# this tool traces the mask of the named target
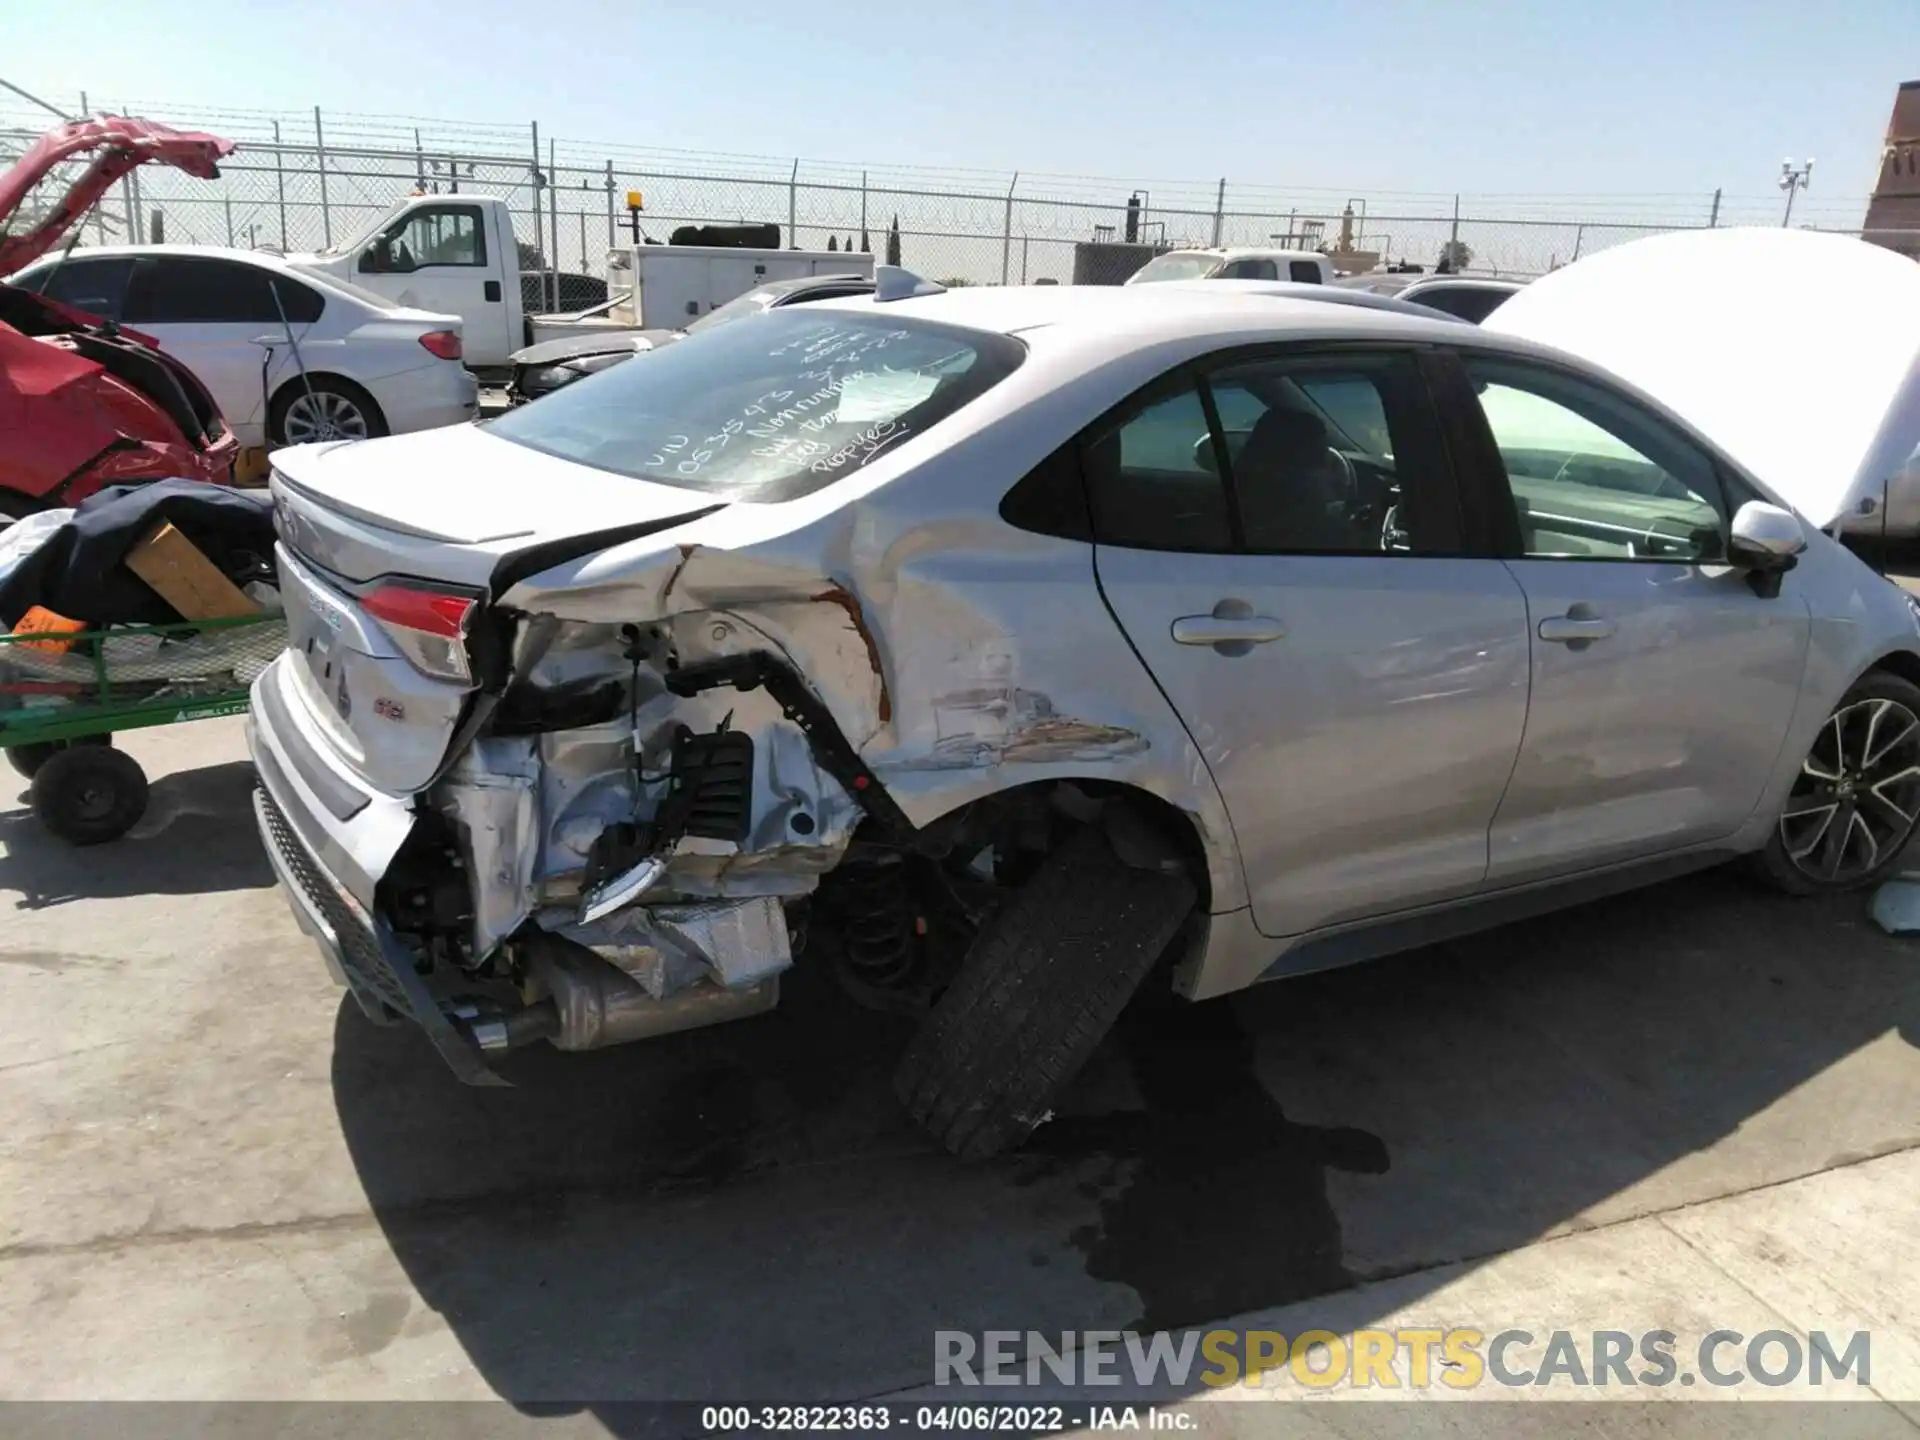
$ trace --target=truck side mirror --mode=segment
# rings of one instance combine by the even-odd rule
[[[391,242],[387,236],[381,235],[375,237],[361,253],[357,267],[360,273],[376,274],[386,272],[391,266]]]

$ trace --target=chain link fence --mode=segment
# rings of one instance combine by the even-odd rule
[[[232,137],[238,145],[214,183],[150,166],[124,180],[88,220],[81,242],[160,241],[300,252],[347,248],[367,235],[393,204],[416,191],[487,194],[505,202],[513,214],[523,269],[604,276],[606,251],[638,234],[663,241],[680,225],[755,222],[779,224],[783,243],[810,249],[849,248],[884,257],[895,242],[901,263],[933,279],[966,283],[1073,281],[1077,246],[1136,237],[1143,245],[1250,244],[1330,248],[1341,268],[1367,269],[1369,257],[1432,266],[1449,250],[1468,272],[1527,277],[1645,234],[1717,224],[1780,223],[1775,199],[1712,196],[1552,197],[1344,193],[1240,186],[1230,182],[1139,182],[1069,176],[851,165],[588,144],[544,137],[538,124],[503,126],[363,115],[290,114],[179,107],[81,96],[74,113],[130,113]],[[24,148],[55,118],[11,97],[0,98],[0,161]],[[1803,202],[1800,223],[1857,232],[1864,201],[1812,208]],[[628,192],[644,196],[638,217],[628,214]]]

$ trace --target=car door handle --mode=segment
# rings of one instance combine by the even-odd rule
[[[1582,647],[1595,641],[1614,636],[1617,627],[1613,621],[1599,617],[1574,613],[1562,616],[1545,618],[1539,622],[1537,633],[1542,640]]]
[[[1172,621],[1171,634],[1176,643],[1197,646],[1240,646],[1266,643],[1283,638],[1286,632],[1284,625],[1276,619],[1256,615],[1243,617],[1210,615],[1183,616]]]

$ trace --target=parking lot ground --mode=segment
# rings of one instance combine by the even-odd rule
[[[1288,1331],[1408,1323],[1609,1328],[1873,1330],[1873,1392],[1920,1416],[1920,1255],[1914,1226],[1920,1142],[1920,945],[1881,934],[1858,897],[1792,903],[1720,871],[1432,949],[1125,1022],[1023,1154],[965,1167],[937,1152],[895,1109],[886,1079],[904,1030],[852,1007],[800,966],[773,1015],[600,1054],[519,1056],[509,1091],[463,1089],[413,1031],[373,1027],[335,991],[277,895],[253,834],[240,726],[219,720],[126,738],[155,779],[152,813],[117,847],[72,851],[39,832],[9,771],[0,787],[0,1395],[9,1398],[505,1398],[530,1418],[595,1400],[848,1398],[912,1391],[931,1382],[935,1330],[1180,1327],[1263,1314]]]

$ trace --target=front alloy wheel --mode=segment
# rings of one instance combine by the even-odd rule
[[[1867,677],[1850,691],[1819,731],[1795,781],[1763,863],[1782,886],[1802,893],[1851,889],[1873,883],[1897,863],[1920,818],[1920,689],[1894,676],[1879,674]]]

